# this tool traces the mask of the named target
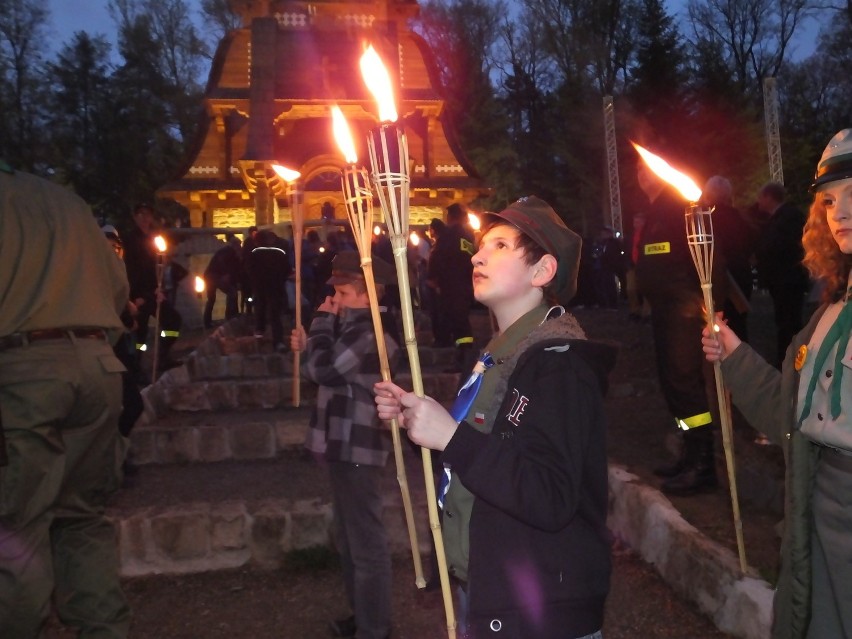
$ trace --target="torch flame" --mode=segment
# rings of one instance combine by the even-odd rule
[[[157,251],[161,254],[165,253],[167,247],[165,239],[160,235],[156,235],[153,240]]]
[[[369,45],[360,60],[360,67],[364,81],[379,106],[379,117],[381,122],[395,122],[398,117],[394,101],[392,86],[388,72],[372,45]]]
[[[409,240],[413,247],[414,246],[418,246],[420,242],[420,239],[418,235],[415,231],[412,231],[409,236]]]
[[[373,230],[373,234],[378,237],[378,236],[382,235],[382,230],[381,228],[378,224],[374,226]]]
[[[347,122],[339,106],[335,105],[332,108],[332,123],[335,140],[347,163],[355,165],[358,160],[353,139]]]
[[[204,292],[205,288],[205,280],[201,276],[195,275],[195,291],[200,294]]]
[[[468,212],[468,220],[469,224],[474,231],[479,231],[481,227],[481,223],[480,219],[476,214],[472,212]]]
[[[273,164],[272,167],[275,172],[284,180],[289,183],[295,181],[301,176],[300,172],[278,164]]]
[[[666,161],[636,143],[632,143],[634,147],[642,158],[650,170],[665,182],[677,189],[685,199],[692,203],[699,201],[702,193],[701,189],[697,186],[693,180],[684,174],[670,166]]]

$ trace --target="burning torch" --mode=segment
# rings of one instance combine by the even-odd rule
[[[302,175],[297,171],[275,164],[273,168],[278,175],[287,182],[293,234],[293,242],[295,254],[295,317],[294,322],[297,330],[301,329],[302,323],[302,306],[301,302],[302,294],[301,280],[302,262],[303,212],[303,193],[299,179]],[[300,351],[294,350],[293,357],[292,402],[294,407],[300,407]]]
[[[692,179],[670,166],[665,160],[634,143],[633,145],[650,170],[662,180],[677,189],[689,203],[685,211],[686,238],[699,279],[704,298],[707,325],[710,330],[710,334],[715,336],[715,313],[712,290],[712,270],[714,258],[714,240],[712,214],[714,210],[702,208],[698,203],[701,197],[702,192]],[[733,449],[731,416],[728,398],[723,379],[720,362],[716,361],[713,366],[723,441],[731,498],[738,552],[741,571],[745,573],[747,568],[742,525],[738,500]]]
[[[410,178],[408,170],[408,152],[407,139],[402,128],[396,124],[397,116],[389,74],[373,46],[369,46],[361,58],[360,63],[363,78],[379,107],[379,125],[370,130],[368,140],[373,182],[381,205],[391,242],[398,276],[404,334],[411,372],[413,391],[419,397],[425,397],[415,333],[407,264],[407,246],[409,222],[409,196]],[[446,617],[448,635],[450,639],[455,639],[456,624],[436,497],[430,450],[421,448],[430,524],[433,534]]]
[[[157,253],[156,273],[157,287],[155,292],[156,300],[155,323],[153,353],[152,376],[151,383],[153,384],[156,380],[160,334],[160,317],[162,289],[164,274],[164,258],[167,247],[166,242],[162,235],[156,235],[153,240]]]
[[[368,294],[383,381],[391,381],[390,368],[373,272],[371,253],[372,245],[371,238],[373,214],[373,196],[366,169],[357,165],[358,158],[348,125],[339,107],[335,105],[332,109],[333,128],[336,141],[347,162],[342,174],[342,187],[347,211],[356,245],[359,252]],[[405,516],[408,529],[415,572],[415,581],[418,588],[424,588],[426,583],[423,576],[416,530],[401,445],[398,420],[394,418],[391,422],[392,439],[397,471],[397,480],[401,490]]]

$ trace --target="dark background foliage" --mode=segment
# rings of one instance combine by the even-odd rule
[[[701,182],[721,173],[734,181],[736,204],[746,208],[769,173],[764,128],[763,82],[769,76],[777,79],[785,183],[794,201],[807,205],[807,187],[820,153],[833,132],[851,126],[852,2],[809,0],[689,0],[687,16],[678,23],[659,0],[424,0],[414,27],[434,49],[446,103],[445,117],[458,133],[468,157],[494,192],[476,206],[493,210],[522,195],[534,193],[550,201],[572,227],[590,235],[608,219],[609,193],[602,102],[605,95],[614,97],[625,227],[639,201],[630,139],[646,145]],[[59,46],[50,47],[50,15],[46,0],[0,0],[0,155],[17,167],[50,177],[70,187],[91,203],[99,217],[123,225],[134,202],[151,200],[157,187],[174,178],[193,144],[200,119],[206,73],[220,37],[239,24],[225,0],[202,0],[199,9],[185,0],[104,0],[118,32],[116,51],[101,37],[80,31]],[[791,39],[815,19],[823,26],[813,55],[793,60]],[[177,219],[182,211],[162,203],[163,213]]]

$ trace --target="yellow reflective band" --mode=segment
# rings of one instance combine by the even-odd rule
[[[712,421],[712,416],[710,412],[700,414],[682,419],[678,418],[676,420],[678,427],[683,430],[688,430],[710,424]]]
[[[148,350],[146,344],[142,343],[143,344],[136,344],[136,346],[137,350],[144,351]]]
[[[671,252],[670,242],[659,242],[661,243],[647,244],[644,247],[644,255],[667,254]]]
[[[472,336],[468,337],[464,337],[460,338],[455,341],[455,345],[470,344],[472,344],[474,340]]]
[[[172,337],[176,338],[180,335],[179,331],[170,331],[162,330],[160,336],[163,337]]]

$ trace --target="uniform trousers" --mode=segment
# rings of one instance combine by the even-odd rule
[[[70,338],[34,342],[0,352],[0,407],[9,455],[9,465],[0,469],[0,637],[31,639],[38,637],[49,614],[52,595],[61,621],[79,630],[81,639],[106,639],[127,637],[131,615],[119,581],[115,530],[104,514],[106,500],[120,485],[120,469],[125,449],[116,424],[121,410],[122,366],[105,340]]]
[[[349,602],[354,612],[357,629],[356,639],[384,639],[390,635],[391,625],[391,581],[392,575],[390,551],[387,536],[382,519],[381,479],[383,472],[382,467],[354,464],[346,462],[328,462],[333,496],[335,540],[341,559],[344,582]]]
[[[852,550],[852,540],[849,533],[852,528],[852,456],[824,448],[817,468],[813,500],[814,528],[812,538],[812,604],[811,619],[807,635],[808,639],[832,639],[852,636]]]

